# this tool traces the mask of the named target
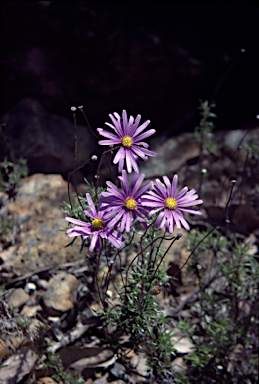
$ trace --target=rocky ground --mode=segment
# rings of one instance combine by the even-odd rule
[[[12,230],[2,236],[0,246],[0,280],[3,288],[0,297],[0,319],[1,329],[0,358],[2,363],[0,383],[52,383],[53,367],[43,368],[42,361],[35,352],[37,327],[44,327],[47,339],[51,342],[50,352],[59,353],[64,369],[73,376],[82,377],[85,384],[104,384],[110,382],[118,384],[128,383],[148,382],[145,355],[137,355],[129,349],[127,368],[117,361],[118,357],[108,347],[100,345],[100,319],[94,311],[100,309],[94,284],[95,263],[86,250],[80,253],[79,246],[65,247],[69,242],[64,232],[66,225],[61,205],[61,201],[68,201],[68,184],[60,175],[46,174],[35,174],[20,181],[13,198],[1,191],[0,217],[11,217],[14,224]],[[141,170],[150,180],[165,174],[171,177],[178,172],[181,185],[186,185],[190,188],[196,188],[204,201],[202,217],[189,219],[193,231],[198,228],[203,229],[218,223],[228,200],[230,188],[229,180],[235,178],[237,181],[229,207],[220,224],[221,231],[244,241],[248,238],[253,246],[253,255],[258,254],[259,219],[258,190],[258,161],[245,150],[245,143],[252,143],[259,131],[258,127],[253,126],[245,130],[218,132],[215,136],[215,140],[218,144],[218,153],[214,155],[201,153],[200,149],[195,143],[191,134],[185,133],[174,138],[160,137],[159,141],[151,141],[152,150],[157,151],[158,157],[140,165]],[[158,296],[159,305],[168,316],[179,313],[186,317],[186,304],[197,299],[197,281],[189,276],[186,267],[181,271],[181,278]],[[171,265],[171,277],[183,265],[189,254],[182,246],[187,241],[185,232],[177,245],[167,256],[167,263]],[[175,347],[179,354],[173,363],[174,370],[179,366],[184,367],[180,356],[191,352],[193,345],[185,338],[179,342],[175,339]],[[116,300],[116,292],[112,286],[108,290],[109,300]],[[102,173],[106,178],[110,170],[104,166]],[[105,269],[105,262],[101,262],[100,277]],[[79,190],[86,192],[84,185],[78,185]],[[128,371],[129,365],[133,371]]]

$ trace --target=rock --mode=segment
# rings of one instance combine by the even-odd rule
[[[49,315],[54,316],[65,312],[73,308],[74,294],[78,286],[78,281],[76,277],[70,274],[62,272],[51,278],[48,285],[47,290],[44,294],[43,297],[44,304]]]
[[[189,353],[194,351],[195,350],[195,346],[194,345],[187,337],[183,336],[181,337],[173,336],[172,335],[171,340],[173,344],[173,348],[179,353]]]
[[[34,293],[36,289],[36,285],[33,283],[30,282],[26,284],[24,289],[26,293],[30,295]]]
[[[68,238],[61,230],[66,228],[67,224],[64,218],[65,214],[61,211],[61,201],[68,201],[67,188],[67,184],[60,175],[50,175],[36,174],[27,178],[23,179],[17,189],[17,193],[16,198],[11,200],[7,208],[10,216],[13,218],[19,231],[19,241],[9,254],[4,256],[4,262],[0,267],[0,271],[12,271],[19,276],[26,273],[31,272],[43,267],[53,267],[64,263],[82,259],[82,255],[77,247],[65,247],[69,242]]]
[[[61,116],[53,115],[47,112],[38,101],[30,98],[25,98],[7,112],[0,120],[5,123],[4,129],[5,145],[11,148],[11,158],[18,158],[22,157],[27,159],[28,168],[30,173],[58,173],[67,178],[69,173],[73,170],[74,158],[74,128],[71,114],[71,121]],[[87,127],[78,124],[77,129],[78,155],[78,165],[80,165],[90,157],[97,149],[96,140]],[[88,166],[89,174],[94,174],[96,166],[92,161]],[[81,181],[82,177],[78,176]]]
[[[122,364],[115,362],[114,366],[112,367],[110,371],[115,377],[120,378],[125,376],[126,369]]]
[[[24,337],[23,337],[16,335],[14,336],[9,334],[7,338],[6,335],[1,335],[0,350],[0,363],[5,359],[6,359],[13,354],[16,350],[20,348],[24,341]]]
[[[19,308],[25,304],[30,298],[30,297],[22,288],[18,288],[14,290],[8,298],[8,303],[11,308]]]
[[[39,379],[36,383],[37,384],[57,384],[57,382],[53,379],[50,377],[43,377]]]
[[[150,157],[147,162],[141,161],[140,164],[140,172],[145,174],[147,178],[148,177],[160,177],[164,175],[168,175],[171,177],[174,173],[178,173],[187,160],[197,157],[199,154],[199,149],[198,145],[194,141],[192,135],[189,133],[184,133],[180,135],[173,138],[169,138],[163,137],[150,140],[151,143],[150,148],[153,151],[157,153],[157,157]]]
[[[40,305],[30,306],[25,305],[22,310],[21,313],[22,316],[26,316],[26,318],[35,317],[37,313],[37,312],[41,310],[41,306]]]
[[[4,367],[1,368],[0,384],[13,384],[20,383],[24,377],[28,375],[31,372],[39,358],[38,355],[26,346],[22,346],[11,356],[3,363]]]

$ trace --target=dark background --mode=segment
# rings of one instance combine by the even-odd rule
[[[240,128],[258,114],[258,43],[259,7],[250,3],[204,3],[144,2],[32,1],[7,1],[1,3],[1,115],[23,98],[30,97],[37,99],[51,112],[71,118],[70,105],[83,104],[88,117],[95,128],[107,120],[107,113],[127,108],[133,114],[140,112],[147,118],[151,119],[156,128],[162,131],[172,128],[170,132],[192,129],[192,122],[188,122],[195,112],[200,98],[210,98],[219,80],[238,56],[241,48],[246,49],[221,86],[217,95],[218,128]],[[187,123],[176,124],[187,119]]]
[[[21,156],[27,158],[30,172],[60,173],[66,178],[73,168],[73,133],[71,105],[82,105],[93,128],[104,127],[104,122],[109,120],[108,114],[115,111],[120,113],[124,109],[134,116],[139,112],[143,119],[151,119],[150,127],[169,137],[184,131],[192,131],[199,120],[198,106],[200,99],[211,99],[222,78],[230,70],[218,90],[216,97],[217,130],[242,129],[253,125],[259,112],[258,101],[259,36],[259,7],[254,3],[199,3],[98,1],[1,1],[1,98],[0,115],[2,124],[0,142],[0,161],[5,155],[13,161]],[[88,157],[105,149],[97,146],[97,141],[88,130],[81,114],[77,113],[78,124],[84,125],[79,133],[79,153],[78,164],[82,164]],[[83,175],[94,174],[96,165],[87,165],[83,171]],[[246,49],[245,53],[240,52],[241,48]]]

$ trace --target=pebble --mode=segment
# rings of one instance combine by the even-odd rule
[[[30,282],[26,284],[24,289],[26,293],[30,295],[34,293],[36,290],[36,285],[33,283]]]
[[[9,306],[12,308],[19,308],[23,306],[30,298],[30,297],[25,291],[23,288],[18,288],[12,292],[7,301],[8,301]]]
[[[56,275],[52,278],[50,280],[48,284],[47,289],[44,293],[43,300],[45,308],[50,316],[58,316],[67,311],[73,308],[74,294],[78,286],[78,281],[76,277],[71,274],[66,273],[62,272]]]

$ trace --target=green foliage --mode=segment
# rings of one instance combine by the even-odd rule
[[[20,182],[21,178],[28,176],[28,171],[25,159],[20,159],[15,163],[5,160],[0,163],[0,192],[8,193],[9,197],[14,195],[16,186]],[[2,215],[0,223],[0,238],[3,242],[4,237],[8,236],[12,231],[14,227],[14,223],[13,219],[8,216]],[[0,196],[0,209],[2,204]]]
[[[17,324],[23,332],[24,333],[26,333],[27,332],[31,322],[31,320],[27,318],[26,317],[25,315],[22,319],[17,319]]]
[[[251,355],[251,347],[256,351],[255,338],[258,338],[258,327],[259,323],[258,308],[258,292],[259,270],[258,263],[254,256],[249,254],[250,245],[246,243],[241,243],[236,240],[232,243],[216,230],[213,235],[205,239],[196,258],[197,263],[212,251],[217,258],[217,267],[219,271],[215,281],[215,288],[209,287],[201,291],[201,296],[196,311],[199,315],[199,321],[179,319],[178,326],[189,338],[195,346],[196,350],[184,358],[189,365],[186,374],[191,383],[206,383],[215,378],[221,383],[227,383],[232,382],[232,376],[228,369],[229,357],[237,345],[242,344],[244,350],[243,355]],[[255,376],[251,368],[249,373],[245,372],[242,365],[238,364],[235,368],[236,383],[243,383],[246,377],[254,384]],[[190,244],[194,245],[200,239],[200,234],[195,238],[193,234],[189,234]]]
[[[148,349],[147,351],[148,358],[147,362],[149,367],[155,371],[156,375],[162,373],[166,369],[170,369],[171,365],[171,357],[175,355],[175,351],[171,339],[172,334],[173,330],[167,329],[165,325],[165,318],[160,315],[158,322],[151,335],[151,339],[147,345]]]
[[[118,337],[123,334],[130,335],[130,339],[132,346],[135,351],[144,351],[148,357],[148,365],[155,375],[160,375],[163,370],[169,368],[171,364],[171,357],[174,351],[171,339],[171,333],[166,329],[165,318],[160,311],[155,296],[160,290],[160,286],[167,283],[169,278],[166,273],[167,269],[163,259],[170,246],[164,251],[160,241],[165,239],[165,236],[156,237],[157,231],[153,225],[148,228],[147,232],[134,230],[132,239],[129,245],[129,253],[134,248],[139,250],[139,252],[127,268],[123,268],[121,277],[123,282],[119,288],[119,304],[112,306],[108,306],[107,310],[102,313],[102,316],[108,325],[116,326],[116,332],[117,338],[109,338],[108,342],[113,344],[114,349],[118,348]],[[145,235],[139,242],[139,236]],[[172,242],[172,238],[168,238]]]
[[[185,371],[172,374],[171,362],[175,353],[172,342],[172,327],[168,325],[167,320],[161,312],[155,296],[168,281],[164,259],[170,248],[178,237],[163,236],[154,227],[154,223],[149,221],[147,230],[139,229],[138,223],[135,223],[130,233],[124,233],[125,245],[122,250],[115,250],[110,243],[104,243],[100,252],[92,252],[98,259],[95,277],[103,312],[96,313],[103,319],[102,344],[108,344],[114,353],[124,359],[120,337],[126,334],[129,338],[129,347],[138,352],[145,352],[149,368],[157,383],[165,383],[165,376],[173,377],[173,382],[185,384],[230,383],[241,384],[247,379],[252,384],[256,382],[250,350],[256,351],[258,335],[258,263],[254,256],[249,254],[249,245],[222,235],[219,230],[199,232],[198,230],[189,232],[185,247],[190,253],[199,245],[188,263],[189,272],[194,272],[198,280],[199,292],[198,300],[191,308],[191,319],[178,319],[175,325],[178,335],[180,330],[187,335],[195,347],[193,352],[187,354],[183,357],[188,367]],[[199,125],[195,128],[194,137],[200,147],[200,170],[205,155],[217,154],[218,148],[213,132],[214,126],[212,120],[217,117],[212,111],[216,104],[200,101],[200,111],[201,119]],[[63,204],[67,216],[84,221],[91,222],[82,211],[89,209],[87,200],[84,196],[73,197],[72,204]],[[244,353],[251,367],[247,370],[240,364],[234,367],[234,375],[229,368],[230,358],[236,347],[242,344]],[[121,262],[115,274],[120,274],[121,285],[114,286],[117,293],[116,304],[110,302],[107,293],[109,283],[113,283],[112,269],[117,257]],[[89,192],[97,210],[102,189],[98,187],[97,192],[94,185],[85,180]],[[254,161],[259,158],[258,138],[249,142],[247,149],[251,152]],[[98,267],[106,257],[108,271],[105,278],[98,278]],[[171,243],[164,250],[166,239]],[[82,239],[81,248],[86,244]],[[126,262],[122,267],[122,260]]]
[[[12,195],[17,184],[20,182],[21,178],[26,177],[28,174],[28,169],[26,163],[26,159],[21,158],[15,163],[5,160],[1,162],[0,163],[0,191],[4,191],[10,195]]]
[[[214,103],[209,104],[208,100],[204,101],[200,100],[200,105],[199,110],[201,111],[200,114],[202,117],[198,126],[195,127],[194,137],[199,146],[206,152],[216,154],[218,150],[218,147],[214,137],[213,130],[215,126],[213,122],[208,120],[211,118],[215,118],[217,117],[215,113],[211,112],[211,109],[217,105]]]
[[[249,141],[244,144],[244,149],[249,150],[254,159],[259,160],[259,135],[258,133],[254,133],[252,137]]]
[[[8,217],[3,217],[1,218],[0,227],[0,239],[4,237],[9,235],[12,230],[14,226],[14,223],[12,218]]]

